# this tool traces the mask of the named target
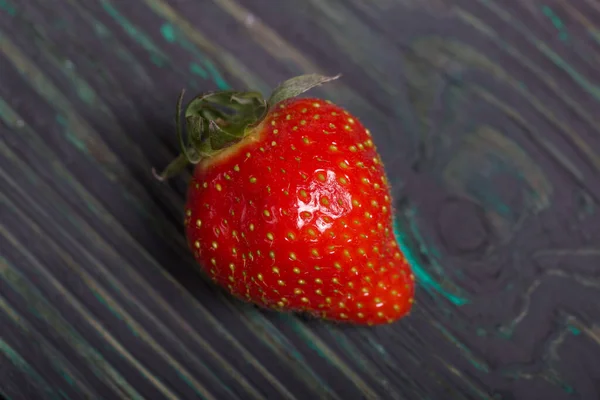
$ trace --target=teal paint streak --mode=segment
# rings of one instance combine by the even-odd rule
[[[555,64],[561,68],[576,82],[587,92],[591,95],[597,100],[600,100],[600,88],[596,85],[595,85],[578,72],[571,66],[561,57],[555,52],[549,48],[545,46],[540,46],[540,48],[544,54],[552,60]]]
[[[581,330],[573,326],[569,326],[568,328],[571,333],[576,336],[577,336],[581,334]]]
[[[31,380],[35,381],[37,387],[43,390],[52,399],[60,399],[60,397],[55,393],[38,372],[31,367],[29,363],[18,354],[10,345],[0,338],[0,352],[4,354],[12,363],[14,365],[26,373]]]
[[[199,399],[200,399],[204,400],[208,398],[205,396],[197,390],[196,389],[193,383],[194,382],[189,381],[191,380],[185,376],[178,371],[176,371],[177,376],[189,386],[195,392]]]
[[[501,193],[499,193],[491,180],[482,178],[480,179],[472,179],[468,181],[465,188],[468,194],[476,198],[481,203],[486,205],[485,209],[492,209],[501,216],[508,219],[513,217],[510,207],[501,200]]]
[[[65,135],[66,139],[79,149],[82,151],[87,153],[88,151],[86,144],[78,138],[70,131],[69,126],[69,122],[65,117],[61,115],[57,115],[56,120],[65,130]]]
[[[162,36],[168,43],[177,44],[179,45],[194,55],[199,61],[201,65],[197,65],[207,72],[211,80],[216,84],[219,89],[224,90],[231,89],[231,86],[224,79],[216,66],[206,57],[199,52],[196,46],[195,46],[183,37],[173,25],[166,23],[161,26],[160,31]]]
[[[103,9],[121,26],[126,33],[146,50],[150,53],[150,58],[153,64],[157,65],[159,67],[164,67],[167,63],[167,58],[158,47],[154,44],[150,38],[141,31],[118,11],[111,3],[105,0],[101,0]]]
[[[0,0],[0,11],[3,11],[7,13],[11,16],[15,16],[17,13],[17,9],[11,4],[8,1],[4,0]]]
[[[175,30],[172,25],[168,24],[163,24],[160,29],[161,33],[166,41],[170,43],[175,43],[177,39],[177,37],[175,33]]]
[[[465,298],[446,291],[437,280],[427,271],[425,266],[421,265],[417,254],[417,250],[412,247],[408,234],[402,229],[399,219],[395,218],[393,228],[396,239],[415,276],[417,283],[426,290],[431,293],[436,292],[444,297],[452,303],[458,306],[462,306],[470,302]],[[420,251],[425,252],[426,250],[422,243]]]
[[[549,18],[554,27],[559,31],[559,38],[564,41],[568,40],[568,34],[564,24],[560,18],[554,12],[550,7],[546,6],[542,6],[542,12],[545,16]]]
[[[456,346],[470,363],[478,370],[486,373],[490,372],[489,366],[482,361],[477,360],[473,353],[452,334],[444,327],[440,324],[434,322],[434,326],[452,343]]]
[[[207,71],[199,65],[196,63],[191,63],[189,68],[192,73],[200,76],[204,79],[208,79],[209,77],[209,75]]]
[[[137,337],[139,336],[137,332],[135,330],[128,322],[124,320],[122,315],[116,310],[108,304],[104,298],[98,292],[94,291],[92,291],[93,294],[96,299],[105,307],[111,312],[111,314],[121,321],[125,323],[125,324],[133,335]]]

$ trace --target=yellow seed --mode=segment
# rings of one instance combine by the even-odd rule
[[[301,294],[302,292],[303,291],[299,288],[295,288],[294,291],[295,294]]]
[[[314,249],[312,249],[311,252],[312,255],[316,257],[319,257],[319,253],[318,250]]]
[[[282,280],[278,280],[278,285],[281,286],[285,286],[285,282]]]
[[[360,313],[357,313],[357,316],[362,319],[363,317],[364,319],[364,314],[362,312],[358,312]]]
[[[296,260],[297,259],[296,254],[292,252],[292,253],[289,254],[289,258],[292,260]]]
[[[307,303],[310,301],[305,297],[302,297],[301,300],[302,302]]]
[[[279,274],[279,269],[277,267],[273,267],[272,269],[273,273],[278,274]]]
[[[298,284],[302,285],[306,284],[306,281],[301,279],[299,281],[298,279]]]
[[[316,278],[315,281],[315,283],[320,284],[324,283],[323,282],[320,278]]]
[[[346,178],[344,177],[340,177],[339,179],[340,183],[345,184],[349,183],[348,182]]]
[[[253,184],[257,182],[257,178],[255,177],[250,177],[249,179],[250,183],[254,183]]]
[[[263,281],[264,278],[262,274],[259,273],[257,276],[260,281]]]
[[[329,148],[329,150],[334,151],[332,152],[336,152],[338,150],[337,146],[333,145],[332,144]]]
[[[318,180],[322,182],[326,181],[326,177],[323,173],[319,173],[317,176]]]
[[[299,274],[300,274],[301,271],[300,270],[298,267],[294,267],[293,270],[294,273]]]
[[[306,121],[305,120],[301,120],[300,124],[302,125],[306,125]]]
[[[271,214],[270,213],[268,210],[264,210],[263,213],[266,217],[270,217]]]
[[[254,231],[255,227],[254,224],[251,223],[249,226],[250,231]]]
[[[295,238],[295,234],[293,232],[289,232],[288,231],[287,236],[290,240],[294,240]]]
[[[214,241],[212,242],[212,246],[214,249],[218,248],[218,243]]]
[[[217,191],[221,191],[222,190],[222,186],[221,185],[217,183],[215,186],[217,190]]]
[[[344,313],[340,313],[340,318],[345,319],[349,317]]]
[[[272,241],[274,238],[273,234],[269,232],[268,234],[267,232],[266,238],[267,236],[268,240]]]

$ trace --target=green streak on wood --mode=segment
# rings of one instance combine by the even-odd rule
[[[38,373],[34,368],[30,366],[28,362],[20,356],[21,355],[0,337],[0,350],[15,366],[19,368],[25,373],[35,382],[36,386],[42,390],[53,399],[60,399],[60,398]]]
[[[110,386],[117,386],[119,391],[125,392],[130,399],[142,400],[142,398],[128,382],[91,346],[87,343],[73,327],[65,321],[62,315],[55,308],[51,306],[52,303],[39,292],[34,285],[13,268],[9,267],[8,261],[4,258],[0,258],[0,276],[16,291],[21,295],[29,307],[29,311],[55,329],[71,346],[76,351],[88,361],[88,366],[94,370],[97,376],[104,381],[108,381]],[[5,238],[12,241],[13,237],[7,237],[8,232],[2,232]],[[2,226],[0,226],[0,231],[3,231]]]
[[[532,31],[522,24],[516,23],[514,18],[506,11],[492,1],[487,1],[479,0],[506,22],[510,24],[514,29],[521,33],[545,55],[559,67],[561,68],[588,93],[598,100],[600,100],[600,88],[587,79],[568,63],[545,43],[538,39],[534,35]]]
[[[373,389],[362,378],[362,377],[351,368],[331,349],[327,345],[323,340],[312,331],[308,329],[295,318],[291,318],[288,316],[287,320],[292,329],[299,334],[306,344],[331,365],[335,367],[347,377],[364,396],[364,398],[375,399],[377,396]]]
[[[564,41],[568,40],[568,34],[566,30],[565,26],[563,22],[554,12],[549,6],[544,5],[542,8],[542,12],[545,16],[549,18],[551,22],[558,31],[559,29],[559,38]]]
[[[9,319],[21,330],[22,340],[35,340],[56,370],[70,386],[77,388],[84,392],[89,398],[91,394],[87,388],[73,378],[72,366],[59,352],[46,342],[42,335],[31,327],[27,319],[22,316],[8,304],[2,296],[0,296],[0,308]]]
[[[84,200],[90,209],[94,210],[95,215],[101,217],[106,226],[118,236],[121,240],[142,253],[146,262],[161,274],[168,281],[176,286],[180,292],[194,308],[201,312],[200,318],[206,321],[207,325],[216,329],[228,342],[235,350],[236,354],[256,369],[283,394],[285,398],[294,398],[284,386],[243,346],[203,307],[184,289],[157,264],[155,260],[148,255],[145,249],[141,248],[100,203],[83,188],[65,167],[58,161],[53,163],[55,173],[63,179],[77,196]],[[203,338],[182,318],[177,313],[164,299],[160,294],[156,292],[129,266],[123,264],[123,270],[127,272],[130,278],[139,284],[148,295],[179,323],[176,328],[186,332],[222,365],[246,389],[247,393],[255,393],[255,398],[260,398],[256,391],[240,372],[233,367]],[[25,124],[22,133],[33,146],[40,157],[48,157],[53,160],[58,160],[57,156],[48,148],[44,146]],[[17,127],[20,117],[0,97],[0,109],[5,115],[1,114],[9,125]],[[84,236],[94,230],[72,212],[67,212],[68,207],[61,212],[73,216],[73,222]],[[35,181],[35,175],[31,173],[27,174],[29,167],[10,154],[4,153],[5,158],[14,160],[21,170],[31,181]],[[113,253],[112,248],[98,236],[91,234],[91,239],[107,253]],[[30,312],[43,320],[43,316],[32,308]],[[54,198],[51,204],[62,205],[60,199]],[[124,296],[128,292],[120,285],[118,289]],[[113,285],[119,284],[111,275],[109,279]],[[0,146],[0,152],[9,150]],[[19,190],[19,186],[13,186],[13,190]],[[27,193],[21,193],[22,197],[27,197]],[[259,334],[258,339],[264,340]]]
[[[17,9],[10,3],[6,0],[0,0],[0,11],[3,11],[7,13],[11,16],[15,16],[17,13]]]
[[[69,128],[69,123],[66,118],[62,115],[57,115],[56,120],[64,129],[65,136],[67,140],[80,150],[88,154],[88,149],[85,143],[82,141],[75,135],[72,132]]]
[[[190,71],[192,73],[200,76],[205,79],[208,79],[209,77],[208,73],[206,70],[196,63],[190,63],[190,67],[189,65]]]
[[[202,399],[215,399],[212,395],[184,369],[182,365],[163,349],[140,324],[124,311],[95,280],[75,263],[73,259],[62,251],[53,241],[49,240],[46,244],[60,255],[66,266],[72,269],[74,273],[78,275],[97,298],[120,320],[126,324],[128,328],[143,340],[167,362],[182,375],[187,375],[188,379],[186,380]],[[118,342],[109,332],[102,328],[98,321],[82,306],[72,296],[52,275],[41,266],[38,266],[39,273],[45,277],[58,291],[63,293],[65,297],[70,303],[98,333],[102,337],[110,344],[115,351],[130,362],[139,372],[168,398],[177,398],[158,378],[153,375]],[[15,210],[35,231],[41,231],[40,227],[34,224],[34,222],[20,212]],[[8,205],[12,202],[4,200]],[[89,261],[94,263],[93,259]]]
[[[125,17],[107,0],[101,0],[102,7],[123,29],[126,33],[146,50],[150,53],[150,58],[153,63],[154,64],[159,67],[164,67],[167,63],[167,58],[159,48],[153,43],[151,39]]]
[[[576,336],[580,335],[581,334],[581,330],[571,325],[569,325],[568,328],[571,333]]]
[[[477,369],[488,374],[490,371],[489,365],[484,361],[477,358],[470,349],[466,346],[460,341],[441,324],[437,322],[433,322],[433,326],[437,328],[445,337],[449,341],[458,348],[464,357]]]
[[[449,292],[441,286],[441,284],[427,271],[425,266],[421,264],[417,254],[426,250],[425,248],[417,249],[413,246],[414,241],[409,238],[410,227],[401,222],[399,218],[394,218],[394,232],[396,239],[416,278],[417,283],[429,292],[436,292],[444,297],[452,303],[458,306],[462,306],[469,303],[467,299],[458,295]]]
[[[213,82],[216,84],[219,89],[224,90],[232,89],[231,87],[225,80],[214,64],[199,52],[198,48],[186,39],[184,37],[178,30],[179,29],[168,23],[166,23],[161,26],[160,31],[165,40],[170,43],[176,43],[197,57],[204,66]]]

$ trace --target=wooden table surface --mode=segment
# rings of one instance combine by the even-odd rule
[[[432,399],[600,399],[600,1],[594,0],[85,0],[0,0],[0,392],[8,399]],[[268,90],[279,82],[294,75],[317,72],[343,75],[342,79],[310,93],[333,100],[357,115],[372,132],[391,179],[398,216],[398,237],[415,271],[419,285],[413,314],[390,326],[363,328],[336,325],[267,311],[233,300],[215,287],[198,271],[184,240],[182,210],[188,173],[165,185],[152,178],[151,167],[164,167],[177,151],[173,120],[175,100],[182,87],[190,93],[227,88]]]

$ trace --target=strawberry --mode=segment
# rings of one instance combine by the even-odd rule
[[[371,325],[393,322],[406,315],[413,305],[414,276],[393,235],[391,195],[382,162],[369,132],[358,119],[337,105],[319,99],[295,97],[311,88],[337,78],[305,74],[280,84],[267,101],[256,92],[219,92],[202,95],[191,101],[185,111],[189,143],[184,142],[177,117],[177,129],[183,152],[158,178],[164,179],[179,171],[188,163],[195,164],[185,207],[185,232],[195,258],[212,280],[236,297],[271,309],[308,313],[324,319]],[[178,103],[178,114],[181,107],[181,96]]]

